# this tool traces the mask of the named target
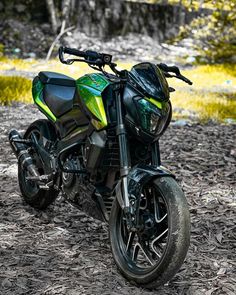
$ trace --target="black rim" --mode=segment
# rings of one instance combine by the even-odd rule
[[[168,234],[169,230],[168,225],[168,208],[165,199],[157,189],[149,186],[144,188],[141,195],[139,218],[140,229],[136,232],[132,232],[128,231],[125,218],[121,209],[117,220],[118,224],[117,230],[119,247],[123,257],[126,261],[126,264],[132,272],[139,274],[144,274],[148,273],[157,267],[161,262],[165,254],[168,242]]]

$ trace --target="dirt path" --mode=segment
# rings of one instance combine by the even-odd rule
[[[17,107],[0,107],[0,241],[0,294],[8,295],[31,294],[105,294],[109,295],[118,294],[158,294],[163,295],[167,294],[212,295],[235,294],[236,286],[236,153],[236,125],[218,125],[214,124],[186,126],[176,126],[172,125],[163,137],[161,144],[163,163],[177,175],[187,196],[191,209],[192,232],[190,249],[186,261],[179,272],[169,284],[158,290],[149,292],[133,286],[123,279],[114,265],[108,243],[107,226],[88,217],[59,198],[53,206],[43,212],[36,211],[23,203],[19,193],[16,172],[16,160],[10,150],[7,140],[8,130],[14,126],[22,130],[31,122],[41,116],[33,106],[18,105]]]

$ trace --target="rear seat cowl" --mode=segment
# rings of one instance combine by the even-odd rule
[[[74,79],[70,77],[59,73],[46,71],[42,71],[41,73],[40,71],[38,75],[40,80],[43,84],[49,84],[65,86],[71,87],[75,87],[76,85],[76,83]]]

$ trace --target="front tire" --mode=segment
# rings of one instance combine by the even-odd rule
[[[161,177],[154,180],[143,188],[140,205],[140,211],[139,216],[141,228],[135,233],[128,231],[126,224],[125,218],[117,200],[114,201],[109,225],[111,246],[114,259],[120,271],[130,282],[146,288],[154,288],[162,285],[169,281],[177,272],[185,259],[188,250],[190,239],[190,220],[187,202],[185,197],[179,186],[173,178],[169,177]]]
[[[27,172],[26,170],[22,168],[22,164],[20,160],[18,163],[18,177],[19,185],[22,196],[26,203],[33,207],[37,209],[41,209],[42,210],[48,207],[56,198],[58,194],[58,191],[52,188],[47,190],[41,189],[38,186],[35,182],[26,180]],[[56,137],[55,131],[51,123],[47,120],[37,120],[30,125],[27,130],[24,136],[24,139],[30,139],[33,132],[36,137],[39,141],[43,137],[44,137],[51,141],[55,141]],[[31,150],[31,155],[34,160],[37,167],[41,175],[45,173],[44,165],[34,150]]]

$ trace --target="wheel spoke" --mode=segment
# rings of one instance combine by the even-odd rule
[[[167,214],[166,214],[161,218],[159,219],[155,218],[156,223],[161,223],[167,216]],[[156,218],[156,215],[155,216]]]
[[[149,263],[153,266],[155,263],[155,262],[152,258],[150,253],[147,248],[144,244],[142,245],[139,243],[138,242],[141,251],[142,251],[146,258]]]
[[[145,257],[149,264],[151,264],[153,266],[155,262],[154,261],[152,258],[151,254],[145,245],[145,244],[138,242],[134,245],[132,253],[132,261],[136,263],[137,261],[138,255],[140,251],[144,254]],[[134,240],[135,233],[130,233],[126,249],[127,252],[131,250],[133,240]]]
[[[135,236],[135,232],[130,232],[129,235],[128,240],[126,246],[126,252],[130,251],[130,250],[132,246],[133,241]]]
[[[165,204],[162,200],[159,194],[157,194],[157,191],[152,188],[146,188],[142,193],[143,202],[140,203],[141,209],[139,213],[142,218],[140,218],[141,223],[140,228],[137,232],[129,232],[124,218],[123,221],[122,230],[121,230],[124,243],[124,248],[125,252],[128,257],[138,268],[145,269],[155,266],[160,260],[164,252],[166,241],[162,239],[165,238],[168,231],[168,227],[167,212]]]
[[[168,232],[168,228],[164,231],[157,237],[152,241],[150,247],[151,245],[151,248],[158,257],[160,257],[160,255],[156,250],[154,246],[155,243],[164,235]]]
[[[132,259],[134,263],[135,262],[137,261],[137,258],[140,247],[139,243],[136,243],[134,246],[134,247],[132,255]]]
[[[159,206],[157,199],[158,198],[154,195],[156,194],[153,194],[154,201],[154,205],[155,219],[156,223],[160,223],[167,217],[167,213],[162,217],[160,217],[160,213]]]

